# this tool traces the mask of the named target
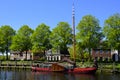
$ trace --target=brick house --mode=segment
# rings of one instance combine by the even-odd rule
[[[111,49],[92,49],[92,58],[98,60],[103,61],[107,61],[111,59],[112,59],[111,56]]]

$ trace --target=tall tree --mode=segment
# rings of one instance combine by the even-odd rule
[[[33,44],[32,49],[33,52],[41,52],[45,54],[45,50],[47,50],[51,48],[49,34],[50,36],[51,30],[50,32],[49,26],[48,26],[43,23],[39,25],[38,26],[34,32],[31,37],[32,43]]]
[[[15,30],[14,30],[8,25],[3,25],[5,26],[1,26],[0,31],[0,49],[2,53],[6,52],[6,58],[8,61],[8,57],[9,47],[10,47],[12,38],[15,34]]]
[[[86,15],[86,17],[85,15],[79,23],[77,27],[77,28],[79,32],[77,34],[77,38],[78,44],[80,42],[89,52],[89,57],[90,55],[91,49],[93,48],[97,48],[98,45],[102,37],[101,28],[99,25],[99,23],[98,18],[97,20],[94,16],[90,15]]]
[[[27,58],[27,51],[31,49],[32,45],[30,37],[32,35],[33,31],[28,25],[23,25],[18,31],[16,35],[14,36],[12,40],[12,44],[10,48],[12,49],[10,50],[16,51],[20,51],[21,52],[26,51],[26,60]]]
[[[67,45],[71,45],[72,43],[72,38],[73,34],[72,36],[72,30],[67,22],[59,22],[58,24],[53,30],[51,34],[51,41],[53,48],[58,49],[59,48],[60,49],[60,53],[63,54],[69,54]]]
[[[119,61],[120,59],[120,14],[115,14],[111,16],[106,20],[105,19],[105,23],[104,27],[103,32],[105,36],[107,41],[108,41],[108,44],[112,49],[117,50],[118,50],[119,54]]]

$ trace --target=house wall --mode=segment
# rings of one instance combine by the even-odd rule
[[[25,60],[26,58],[26,53],[24,51],[21,56],[20,53],[20,52],[11,52],[10,55],[10,60]],[[32,58],[32,53],[28,52],[27,55],[27,60],[31,60]]]
[[[46,55],[46,59],[49,61],[60,61],[62,59],[62,55],[58,54],[53,54],[55,55]]]
[[[92,56],[94,59],[101,60],[102,61],[111,59],[111,50],[109,49],[92,49]]]
[[[116,50],[112,50],[111,53],[113,60],[114,61],[119,61],[119,57],[118,59],[119,55],[118,57],[118,51]]]

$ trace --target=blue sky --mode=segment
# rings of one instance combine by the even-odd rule
[[[13,29],[18,30],[21,26],[26,25],[27,25],[33,29],[35,29],[39,24],[44,23],[49,26],[50,26],[50,29],[53,29],[58,23],[62,21],[67,22],[71,25],[72,25],[72,6],[73,0],[0,0],[0,26],[5,25],[10,25]],[[104,23],[104,20],[108,18],[110,16],[116,13],[120,13],[120,7],[119,9],[120,1],[120,0],[74,0],[75,8],[75,19],[76,27],[77,25],[83,16],[90,14],[94,16],[99,19],[101,27]]]

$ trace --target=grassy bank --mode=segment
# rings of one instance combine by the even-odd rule
[[[120,71],[120,63],[98,63],[99,67],[99,68],[108,69],[119,69]]]
[[[0,61],[0,64],[3,65],[9,65],[7,64],[16,65],[14,64],[20,65],[24,65],[22,64],[26,65],[30,65],[33,64],[33,65],[38,63],[42,63],[42,61]],[[120,69],[120,63],[98,63],[98,67],[101,68],[105,68],[103,69],[107,68],[105,69],[111,69],[115,68]],[[77,66],[82,67],[92,67],[93,66],[93,62],[77,62]]]

